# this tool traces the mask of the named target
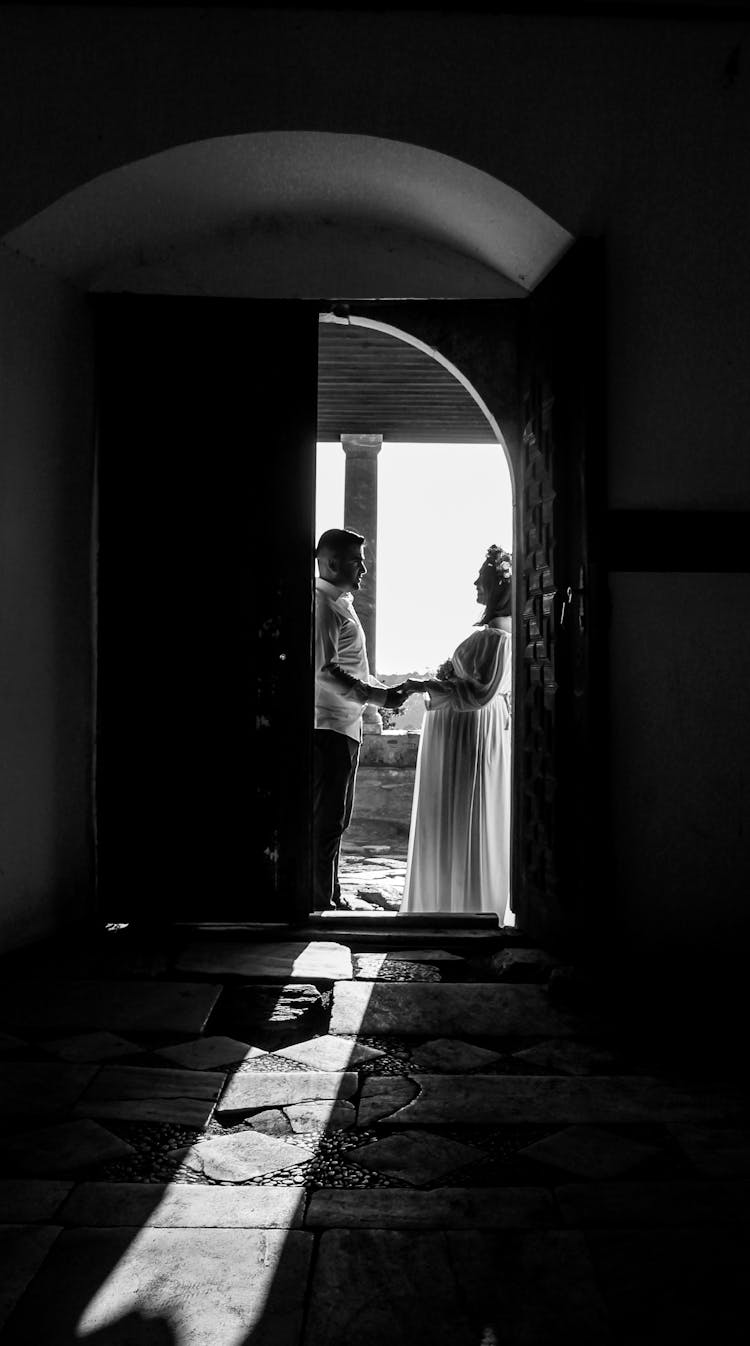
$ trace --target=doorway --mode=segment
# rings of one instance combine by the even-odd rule
[[[312,715],[311,659],[317,349],[320,303],[112,295],[97,297],[100,490],[97,815],[101,909],[106,920],[300,923],[310,911],[310,758]],[[579,930],[599,880],[601,752],[591,727],[602,722],[601,636],[596,570],[603,461],[596,359],[596,290],[585,286],[591,255],[578,249],[525,301],[412,301],[357,304],[357,319],[400,331],[463,375],[498,426],[517,485],[512,552],[525,560],[515,579],[515,616],[520,630],[514,678],[516,804],[513,894],[518,921],[533,937],[549,941]]]
[[[307,720],[292,734],[288,705],[308,710],[312,488],[317,314],[343,296],[410,294],[427,298],[377,302],[376,321],[399,325],[466,375],[503,430],[519,489],[513,551],[526,559],[515,589],[518,644],[514,702],[523,720],[515,763],[520,808],[514,892],[524,905],[523,926],[542,940],[599,916],[607,748],[591,729],[607,723],[600,537],[603,507],[601,248],[584,245],[509,186],[468,165],[423,147],[346,134],[271,132],[199,140],[117,167],[60,198],[5,238],[11,247],[89,293],[98,309],[100,533],[97,786],[98,876],[102,908],[114,921],[140,911],[146,918],[301,919],[308,903],[301,819]],[[171,664],[160,638],[164,602],[174,603],[178,658]],[[284,535],[276,494],[282,480],[294,503],[292,536]],[[190,638],[200,609],[213,636],[199,655]],[[207,567],[178,572],[188,545],[202,545]],[[243,672],[230,684],[220,679],[212,648]],[[250,584],[260,557],[277,572],[279,583]],[[243,231],[236,220],[273,220],[273,229]],[[246,637],[222,646],[229,618]],[[78,651],[77,677],[89,679],[88,651]],[[248,519],[265,547],[246,546]],[[168,705],[170,727],[158,720],[159,703]],[[159,843],[158,876],[149,861]],[[240,789],[225,797],[233,772]],[[360,318],[373,306],[356,301]]]
[[[480,617],[472,584],[489,545],[496,541],[510,549],[513,535],[514,488],[507,452],[497,425],[465,377],[403,329],[390,328],[371,315],[360,320],[356,303],[345,313],[322,314],[319,343],[316,537],[329,527],[348,527],[364,534],[368,574],[353,601],[366,633],[370,670],[388,686],[410,677],[432,677]],[[403,894],[417,755],[425,710],[424,697],[415,694],[399,712],[366,707],[352,822],[343,837],[339,874],[345,907],[361,913],[398,911]],[[402,304],[406,322],[411,305]]]

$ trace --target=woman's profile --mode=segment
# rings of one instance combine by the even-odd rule
[[[404,896],[400,912],[495,912],[502,926],[509,903],[510,875],[511,737],[510,729],[512,560],[510,553],[493,544],[488,551],[475,582],[476,598],[485,608],[476,629],[457,648],[434,680],[409,680],[410,689],[424,693],[427,710],[423,724],[417,763]]]

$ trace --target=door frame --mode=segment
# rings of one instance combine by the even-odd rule
[[[355,318],[392,332],[393,336],[419,346],[447,367],[477,401],[498,438],[498,447],[505,453],[511,475],[513,494],[513,549],[516,559],[523,554],[522,497],[523,427],[521,409],[520,368],[523,319],[535,295],[510,300],[482,299],[468,301],[439,299],[345,301],[345,306]],[[523,617],[522,566],[514,565],[514,701],[520,706],[525,682],[521,626]],[[523,748],[518,715],[513,716],[513,777],[514,781],[512,887],[515,907],[523,878],[519,857],[516,804]],[[595,564],[600,548],[604,500],[603,454],[599,454],[597,474],[587,506],[587,525],[595,542]],[[293,305],[316,313],[318,322],[332,319],[342,302],[278,300],[259,301],[267,308],[278,310]],[[305,922],[310,914],[299,886],[282,921],[292,927]],[[603,622],[597,622],[597,669],[605,669],[606,651]],[[586,916],[576,913],[576,932],[583,919],[601,919],[590,907],[590,882],[584,904]],[[597,705],[599,716],[606,701],[606,676],[597,688]],[[603,611],[602,600],[592,592],[588,601],[595,611]],[[309,526],[314,530],[314,492]],[[529,932],[544,940],[544,928]],[[132,303],[141,296],[122,296]],[[113,296],[102,296],[97,302],[107,302]],[[276,924],[271,917],[261,924]],[[313,454],[316,436],[312,426]],[[599,789],[600,802],[605,792]]]
[[[577,751],[568,743],[567,775],[590,777],[577,785],[578,811],[570,810],[562,792],[554,801],[559,834],[572,827],[565,817],[573,816],[578,835],[556,836],[554,862],[562,893],[560,912],[527,912],[522,931],[565,952],[587,957],[589,944],[597,946],[609,916],[600,898],[611,873],[608,749],[608,606],[602,549],[606,502],[606,464],[604,446],[604,353],[603,258],[600,240],[579,240],[532,294],[517,299],[349,301],[343,306],[353,321],[362,317],[427,351],[456,374],[486,415],[508,460],[513,492],[514,591],[513,596],[514,670],[512,845],[511,880],[512,909],[523,908],[528,881],[523,856],[521,789],[528,766],[522,722],[529,677],[525,623],[527,602],[525,566],[524,475],[526,425],[524,421],[524,361],[543,358],[532,340],[533,316],[551,303],[556,316],[557,340],[566,322],[562,306],[576,301],[575,332],[585,338],[580,351],[561,361],[573,388],[557,390],[559,404],[574,403],[585,481],[566,480],[565,508],[575,503],[576,526],[583,531],[579,542],[586,559],[586,673],[589,680],[587,722],[576,730],[584,733],[582,773],[577,771]],[[564,568],[550,594],[557,622],[568,587],[580,591],[579,575],[568,571]],[[570,704],[581,689],[572,687],[573,669],[581,664],[580,651],[562,651],[562,671],[568,655],[570,685],[563,690]],[[576,621],[583,610],[584,595],[576,591]]]

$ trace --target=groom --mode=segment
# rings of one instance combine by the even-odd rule
[[[324,910],[343,906],[337,872],[341,840],[351,818],[365,704],[398,709],[410,693],[405,683],[389,689],[370,675],[364,632],[353,604],[353,594],[358,591],[367,572],[364,557],[364,537],[350,530],[332,528],[321,535],[316,550],[319,577],[316,581],[315,610],[315,706],[313,796],[313,866],[314,910]]]

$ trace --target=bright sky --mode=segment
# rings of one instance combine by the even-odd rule
[[[384,675],[438,667],[466,635],[482,612],[475,600],[473,584],[488,547],[493,543],[512,549],[512,502],[510,476],[501,445],[398,444],[385,442],[379,456],[377,591],[377,673]],[[343,515],[345,458],[340,443],[318,444],[317,473],[316,536],[327,528],[346,526]]]

